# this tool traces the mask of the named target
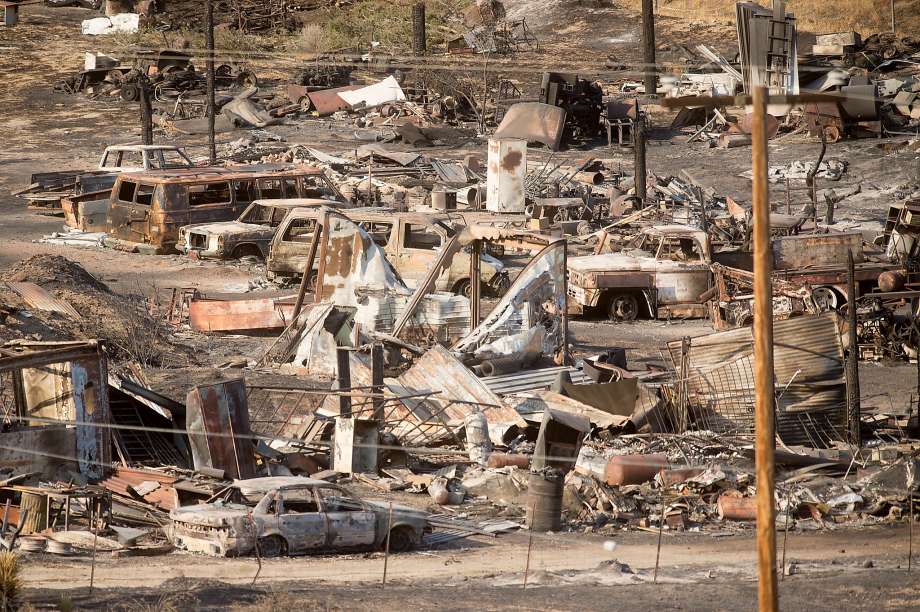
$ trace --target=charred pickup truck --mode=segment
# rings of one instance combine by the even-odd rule
[[[603,309],[611,320],[632,321],[644,313],[654,318],[674,314],[704,317],[707,310],[700,298],[711,286],[711,261],[710,244],[706,232],[687,226],[668,225],[645,228],[628,246],[628,251],[568,258],[568,299],[570,312],[582,314],[589,309]]]
[[[299,477],[263,477],[236,482],[224,499],[207,504],[181,507],[170,511],[169,537],[176,548],[217,556],[231,557],[257,553],[264,558],[323,551],[363,550],[384,548],[389,538],[389,552],[406,552],[419,544],[429,527],[426,513],[408,507],[393,505],[391,517],[389,506],[359,499],[350,495],[343,489],[329,482]]]
[[[345,215],[363,228],[384,251],[388,260],[408,286],[413,287],[421,280],[438,257],[440,251],[457,229],[448,216],[420,213],[401,213],[369,208],[345,210]],[[291,212],[276,232],[267,261],[269,278],[301,276],[308,260],[316,222],[321,212],[314,209],[300,209]],[[471,293],[470,270],[470,253],[465,251],[455,256],[450,267],[436,280],[435,289],[469,297]],[[481,256],[480,277],[487,291],[500,295],[510,286],[510,279],[503,262],[483,252]],[[315,285],[315,269],[307,286],[312,290]]]
[[[332,200],[313,198],[302,199],[260,200],[253,202],[240,216],[237,220],[185,226],[180,228],[176,249],[180,252],[202,259],[237,259],[247,256],[254,256],[263,260],[267,258],[271,242],[278,227],[292,210],[299,208],[309,208],[323,206],[336,208],[341,207],[344,203]]]
[[[334,190],[321,170],[313,167],[277,164],[264,164],[229,168],[215,167],[125,173],[119,176],[111,191],[107,227],[107,244],[116,248],[159,254],[175,252],[181,226],[234,220],[254,201],[262,199],[321,198],[329,190]]]
[[[698,317],[710,316],[718,328],[749,324],[753,276],[752,255],[743,251],[713,253],[706,232],[687,226],[666,225],[646,228],[621,252],[569,258],[568,287],[569,311],[578,314],[602,308],[612,320],[633,320],[644,314],[656,318],[671,316]],[[901,266],[881,261],[869,261],[864,252],[861,233],[805,234],[773,238],[774,315],[789,316],[802,312],[834,310],[846,303],[846,264],[848,251],[854,254],[856,284],[860,295],[876,290],[883,273],[900,271]]]

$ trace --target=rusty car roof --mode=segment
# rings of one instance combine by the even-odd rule
[[[322,169],[313,166],[282,164],[258,164],[235,167],[209,167],[187,168],[161,169],[125,173],[120,176],[121,180],[131,180],[162,184],[168,183],[177,184],[187,184],[218,180],[247,179],[267,177],[276,177],[299,176],[306,174],[318,175],[323,173]]]
[[[387,207],[358,207],[347,209],[339,209],[335,211],[349,218],[356,217],[371,220],[391,221],[395,218],[422,223],[433,223],[437,221],[453,221],[448,215],[435,213],[409,212],[399,212]],[[321,214],[322,208],[304,208],[300,210],[296,209],[289,213],[291,217],[300,216],[315,217]]]

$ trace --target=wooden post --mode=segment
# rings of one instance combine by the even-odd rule
[[[150,99],[149,82],[145,76],[141,76],[138,80],[139,97],[142,132],[142,143],[145,145],[153,145],[153,134],[152,111]]]
[[[526,590],[527,586],[533,541],[533,529],[528,525],[529,536],[528,534],[528,545],[523,580],[523,586],[522,588]],[[530,517],[535,516],[535,501],[531,507]]]
[[[211,165],[215,165],[217,160],[215,134],[215,115],[216,111],[215,88],[214,41],[213,0],[206,0],[206,80],[209,158]]]
[[[318,218],[315,225],[313,237],[305,266],[293,312],[293,320],[296,321],[300,314],[304,300],[306,291],[309,287],[309,279],[313,272],[313,264],[321,237],[323,225]],[[322,291],[321,290],[317,273],[314,292]]]
[[[383,571],[382,587],[386,587],[386,583],[388,564],[388,560],[390,548],[390,539],[392,528],[393,504],[390,500],[389,505],[387,535],[385,550],[385,559]]]
[[[569,355],[568,351],[569,337],[569,322],[567,308],[567,292],[568,288],[567,273],[567,241],[563,240],[562,268],[563,272],[562,276],[563,286],[563,303],[561,316],[562,330],[562,365],[569,365]]]
[[[774,429],[775,397],[773,358],[772,268],[768,185],[767,178],[768,157],[766,124],[767,104],[767,88],[757,86],[753,92],[753,119],[752,140],[754,271],[754,333],[756,469],[757,541],[759,576],[759,611],[777,611],[776,554],[774,505],[774,468],[775,438]]]
[[[891,26],[891,30],[892,34],[896,34],[896,25],[895,4],[895,0],[890,0],[890,10]]]
[[[785,182],[785,192],[786,214],[791,216],[791,201],[790,184],[790,180],[787,175]]]
[[[413,36],[413,51],[414,55],[419,56],[425,55],[427,51],[426,30],[426,6],[424,2],[418,2],[413,7],[412,14]]]
[[[471,249],[470,280],[471,284],[470,305],[470,324],[471,330],[476,329],[480,323],[481,309],[481,257],[482,241],[478,239],[472,242]]]
[[[655,42],[655,20],[653,6],[653,0],[642,0],[642,22],[643,32],[642,36],[643,50],[644,76],[645,92],[646,96],[655,96],[657,89]]]
[[[376,342],[371,346],[372,368],[371,367],[373,393],[381,396],[384,392],[384,348],[381,342]],[[373,418],[378,422],[378,426],[382,427],[385,420],[384,409],[384,401],[382,397],[375,397],[373,400]]]
[[[858,364],[859,358],[859,350],[856,330],[857,322],[856,310],[857,290],[855,282],[855,266],[852,250],[848,250],[847,280],[848,350],[846,368],[846,379],[849,433],[850,441],[858,448],[861,444],[860,417],[861,412]]]
[[[660,487],[659,491],[660,497],[660,509],[659,526],[656,551],[656,559],[653,577],[653,583],[657,583],[657,577],[659,566],[661,545],[662,541],[663,529],[665,518],[664,489],[664,484],[663,469],[659,471],[660,477]]]
[[[638,201],[639,208],[644,208],[646,205],[647,189],[646,146],[646,134],[644,120],[640,116],[636,121],[634,132],[634,172],[635,194]]]
[[[339,401],[340,416],[346,418],[352,416],[352,412],[351,397],[345,392],[351,388],[350,369],[350,352],[348,347],[339,346],[336,351],[337,363],[337,378],[338,388],[340,392]]]

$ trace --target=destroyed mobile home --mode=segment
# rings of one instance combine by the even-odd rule
[[[96,571],[99,551],[128,556],[164,555],[161,567],[252,570],[256,579],[314,582],[343,567],[373,563],[403,572],[480,555],[521,561],[525,596],[530,572],[564,566],[548,556],[531,566],[533,548],[605,560],[622,544],[656,535],[654,583],[671,534],[690,547],[728,535],[752,541],[765,526],[836,545],[884,533],[910,551],[920,473],[920,414],[914,382],[920,349],[920,180],[897,166],[917,151],[920,108],[917,42],[893,35],[819,34],[812,46],[783,2],[736,4],[737,46],[648,45],[668,55],[638,84],[627,52],[591,63],[546,60],[537,37],[551,31],[516,5],[479,0],[426,19],[424,2],[413,5],[412,55],[390,34],[369,44],[355,32],[354,48],[308,51],[331,42],[286,39],[307,15],[353,16],[354,3],[228,1],[217,5],[224,43],[241,31],[265,36],[244,64],[222,64],[207,78],[208,51],[173,36],[179,8],[162,6],[85,21],[85,36],[162,35],[164,49],[123,49],[117,36],[56,87],[74,110],[111,114],[96,124],[93,142],[125,142],[124,114],[139,111],[144,145],[114,145],[79,156],[88,166],[36,164],[15,176],[34,223],[48,233],[21,251],[36,254],[0,271],[0,553],[63,555]],[[437,45],[425,41],[426,23],[439,23]],[[658,586],[692,580],[683,568]],[[630,8],[593,7],[591,19]]]

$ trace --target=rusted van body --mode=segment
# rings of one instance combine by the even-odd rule
[[[343,200],[341,195],[319,168],[305,166],[283,165],[254,165],[234,168],[213,167],[197,169],[162,170],[121,174],[112,189],[107,222],[108,243],[113,247],[158,254],[173,253],[179,236],[179,228],[188,225],[236,219],[251,202],[261,199],[316,198]]]

